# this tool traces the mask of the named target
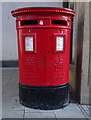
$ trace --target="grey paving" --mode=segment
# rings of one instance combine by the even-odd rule
[[[34,109],[26,107],[25,108],[25,112],[30,113],[32,112],[37,113],[35,112],[40,113],[51,113],[55,111],[51,110],[46,110]]]
[[[3,104],[2,107],[4,108],[2,109],[4,112],[13,111],[24,111],[24,106],[22,106],[19,102],[18,96],[8,96],[10,97],[6,96],[3,96],[2,100]]]
[[[89,106],[87,105],[79,105],[71,96],[71,103],[66,107],[62,109],[54,110],[41,110],[29,108],[25,107],[21,105],[20,106],[19,100],[19,96],[18,98],[19,94],[18,85],[19,79],[18,68],[4,68],[2,71],[2,104],[3,118],[23,118],[25,120],[27,118],[51,118],[55,120],[59,119],[60,118],[75,118],[73,119],[78,118],[89,118]]]
[[[25,118],[55,118],[55,117],[54,113],[50,112],[52,113],[46,112],[48,113],[44,112],[40,113],[42,112],[39,113],[39,112],[28,113],[30,112],[27,113],[26,111],[24,119]]]
[[[6,111],[8,112],[3,112],[3,116],[2,114],[3,118],[23,118],[24,111]]]
[[[85,118],[85,117],[80,110],[76,105],[72,105],[68,104],[70,105],[66,107],[58,111],[59,110],[55,111],[57,110],[54,111],[56,115],[56,118],[62,118],[60,117],[65,118]]]

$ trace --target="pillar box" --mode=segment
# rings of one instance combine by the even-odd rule
[[[74,15],[76,11],[70,10],[72,9],[53,7],[28,7],[26,8],[21,8],[14,10],[11,11],[12,15],[17,18],[16,19],[16,24],[18,43],[18,51],[19,71],[19,95],[20,103],[25,106],[33,108],[44,109],[56,109],[61,108],[68,105],[69,101],[69,67],[70,47],[70,37],[71,23],[71,19]]]

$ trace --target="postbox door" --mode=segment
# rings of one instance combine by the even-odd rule
[[[20,37],[19,46],[21,46],[20,50],[21,54],[19,55],[21,55],[19,59],[20,69],[20,83],[28,85],[37,85],[41,86],[42,85],[46,85],[45,74],[45,39],[46,41],[45,34],[45,29],[34,29],[30,28],[32,29],[22,29],[21,32]]]
[[[68,82],[69,66],[69,47],[70,43],[69,42],[70,38],[69,37],[70,31],[66,29],[47,29],[45,32],[46,36],[45,51],[45,71],[46,85],[53,85],[64,84]]]

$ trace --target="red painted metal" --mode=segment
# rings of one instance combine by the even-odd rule
[[[69,63],[70,43],[70,36],[71,22],[71,18],[75,13],[75,11],[66,8],[48,7],[30,7],[26,8],[19,8],[21,9],[14,10],[11,12],[14,17],[16,17],[16,24],[18,39],[18,49],[19,63],[20,83],[26,85],[43,86],[58,85],[67,83],[69,80]],[[34,40],[33,42],[34,46],[34,51],[25,51],[25,36],[33,36]],[[56,41],[56,36],[63,36],[64,38],[64,50],[62,51],[56,51],[56,44],[55,39]],[[37,20],[39,21],[35,24],[27,24],[28,21],[26,20]],[[52,20],[60,20],[61,22],[61,24],[52,24]],[[40,21],[42,20],[43,21],[43,25],[40,25]],[[22,24],[21,25],[22,21],[26,21],[26,24]],[[62,24],[64,22],[67,24]]]

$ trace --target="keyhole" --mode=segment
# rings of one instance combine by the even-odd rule
[[[30,29],[27,31],[30,32]]]
[[[42,53],[42,51],[39,52]]]

